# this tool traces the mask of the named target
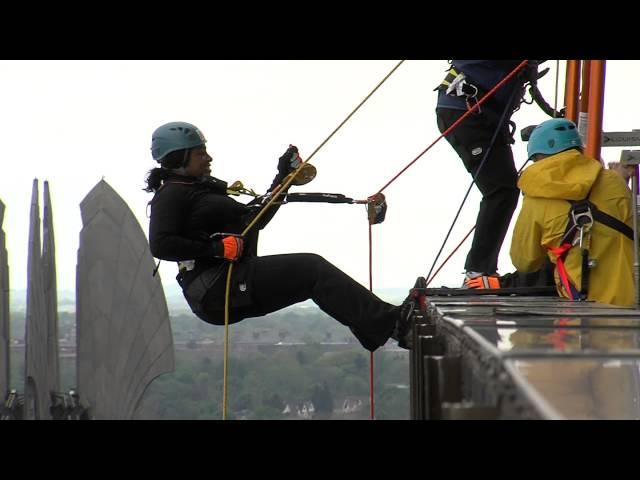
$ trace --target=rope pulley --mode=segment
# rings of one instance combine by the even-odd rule
[[[300,169],[297,169],[289,174],[284,180],[283,183],[285,183],[290,177],[294,177],[290,184],[297,186],[305,185],[309,183],[316,177],[317,173],[316,167],[309,163],[305,163]]]
[[[372,225],[382,223],[384,220],[386,215],[387,205],[386,200],[384,194],[380,193],[377,193],[367,198],[367,202],[366,205],[369,224]]]

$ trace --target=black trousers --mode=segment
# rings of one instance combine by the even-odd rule
[[[517,174],[510,145],[509,127],[507,123],[501,130],[476,180],[476,185],[482,194],[472,245],[465,262],[465,270],[470,271],[483,272],[489,274],[496,272],[499,253],[518,201]],[[471,114],[445,138],[454,149],[473,178],[477,171],[498,125],[499,116],[485,108],[480,114]],[[460,110],[438,108],[436,111],[438,127],[441,133],[447,129],[466,112]]]
[[[390,337],[400,314],[400,307],[388,304],[319,255],[306,253],[256,257],[244,259],[238,271],[243,278],[232,280],[232,298],[229,323],[236,323],[246,318],[263,316],[296,303],[311,299],[326,313],[350,329],[365,348],[372,351],[385,344]],[[224,325],[224,308],[226,267],[225,272],[204,297],[203,303],[205,315],[200,316],[204,320],[215,325]],[[241,296],[236,289],[244,291],[244,299],[238,300]]]
[[[526,273],[516,271],[511,273],[508,273],[500,277],[500,284],[502,288],[525,287],[532,287],[555,286],[555,279],[554,277],[555,265],[546,257],[542,267],[538,271]],[[557,295],[549,294],[555,296]]]

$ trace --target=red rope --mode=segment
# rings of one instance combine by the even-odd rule
[[[373,420],[375,419],[374,386],[374,354],[372,351],[370,354],[370,419]],[[372,285],[372,225],[373,224],[369,223],[369,288],[371,292],[373,292]]]
[[[427,287],[435,277],[448,261],[457,251],[464,243],[471,233],[475,230],[476,226],[474,225],[471,229],[465,236],[462,240],[454,249],[448,257],[444,260],[440,266],[431,277],[425,282]],[[525,161],[518,171],[518,175],[520,174],[528,162],[529,161]]]
[[[518,66],[496,85],[479,101],[470,109],[447,129],[430,145],[413,160],[407,165],[386,184],[377,192],[380,193],[384,190],[410,167],[429,150],[442,138],[447,135],[453,130],[465,119],[473,112],[476,110],[500,88],[528,63],[528,60],[523,60]]]
[[[470,109],[447,129],[433,142],[380,189],[377,193],[381,193],[438,142],[442,138],[447,135],[452,131],[465,119],[476,110],[507,82],[520,70],[528,63],[528,60],[523,60],[518,66],[496,85],[480,100]],[[370,419],[375,420],[374,387],[374,355],[371,351],[370,358]],[[369,287],[371,292],[373,292],[372,283],[372,224],[369,222]],[[427,286],[431,281],[451,257],[460,247],[476,227],[474,226],[459,244],[441,265],[438,269],[427,283]]]
[[[440,266],[426,283],[427,287],[439,272],[445,265],[448,261],[457,251],[464,243],[473,231],[475,230],[476,226],[474,225],[471,229],[465,236],[462,240],[453,250],[447,258],[442,262]]]
[[[565,252],[572,248],[572,244],[568,242],[554,248],[547,248],[551,253],[556,256],[556,263],[558,274],[564,287],[567,294],[570,300],[575,300],[573,295],[568,276],[562,256],[563,256]]]

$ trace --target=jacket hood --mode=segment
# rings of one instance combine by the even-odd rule
[[[548,198],[568,200],[581,200],[587,197],[603,166],[598,161],[584,155],[575,149],[571,149],[538,161],[524,171],[517,184],[524,194],[533,197]]]

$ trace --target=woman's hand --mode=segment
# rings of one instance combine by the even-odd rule
[[[282,179],[286,177],[290,173],[296,169],[300,165],[301,161],[298,153],[298,149],[295,145],[290,145],[283,155],[279,158],[278,165],[278,176]]]

